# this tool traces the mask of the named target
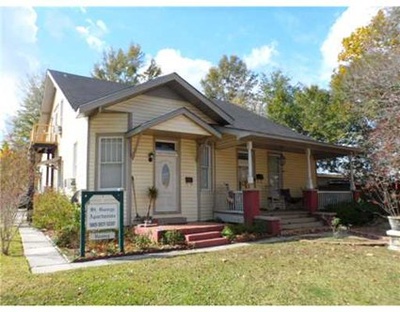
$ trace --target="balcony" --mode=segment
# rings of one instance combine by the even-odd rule
[[[32,130],[30,139],[32,147],[39,152],[47,152],[53,150],[57,147],[59,135],[58,134],[58,129],[52,125],[44,124],[35,124]]]

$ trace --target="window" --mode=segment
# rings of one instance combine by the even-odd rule
[[[175,143],[173,142],[160,141],[156,141],[155,145],[155,149],[158,151],[175,151]]]
[[[210,190],[211,188],[211,147],[208,145],[202,145],[200,151],[200,183],[201,189],[206,190]]]
[[[122,188],[123,184],[123,163],[124,165],[123,138],[121,137],[100,137],[99,140],[99,189],[109,189]]]

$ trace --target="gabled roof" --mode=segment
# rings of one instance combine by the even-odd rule
[[[125,84],[112,82],[98,79],[81,76],[63,72],[52,70],[48,70],[50,75],[62,91],[75,111],[79,109],[83,104],[87,103],[111,93],[119,91],[130,86]]]
[[[166,114],[148,121],[134,128],[129,130],[125,135],[127,137],[131,137],[140,133],[157,125],[167,121],[175,117],[183,115],[199,126],[204,129],[211,134],[221,139],[221,133],[206,123],[187,109],[183,107],[178,109],[177,109]]]
[[[183,79],[178,74],[174,73],[158,77],[141,84],[134,86],[75,75],[67,73],[49,70],[51,76],[67,98],[74,110],[78,111],[80,115],[87,115],[99,108],[104,108],[125,100],[145,93],[163,86],[167,86],[209,116],[221,124],[228,124],[232,122],[232,117],[218,107],[214,102],[210,100]]]

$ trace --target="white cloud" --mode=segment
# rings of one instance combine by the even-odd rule
[[[100,52],[106,47],[106,42],[102,39],[109,31],[106,25],[103,20],[98,20],[94,22],[90,19],[86,19],[88,26],[79,26],[75,27],[76,31],[85,39],[90,48],[94,49]]]
[[[167,74],[175,72],[199,90],[201,90],[200,81],[207,74],[209,70],[212,65],[212,63],[206,60],[200,59],[193,59],[182,56],[180,51],[171,48],[167,48],[159,51],[154,58],[156,62],[161,68],[163,74]]]
[[[338,66],[338,55],[342,48],[342,40],[350,35],[356,28],[368,25],[372,18],[380,8],[374,7],[355,6],[357,7],[350,7],[340,15],[332,26],[327,37],[320,48],[323,60],[320,77],[325,82],[329,81],[333,70]]]
[[[244,60],[248,68],[252,70],[256,69],[272,64],[272,58],[273,56],[278,54],[278,52],[275,47],[276,45],[277,44],[273,43],[269,45],[260,46],[262,47],[252,49],[251,53],[248,55],[244,56]]]
[[[37,15],[34,9],[29,7],[20,7],[16,8],[0,8],[1,16],[1,31],[2,59],[0,71],[0,82],[2,98],[2,105],[0,105],[0,142],[3,138],[3,135],[7,132],[6,127],[6,121],[9,121],[18,109],[20,101],[19,83],[29,74],[35,73],[39,68],[39,62],[36,56],[36,45],[38,28],[36,24],[37,19]]]

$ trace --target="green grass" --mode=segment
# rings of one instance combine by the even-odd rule
[[[385,247],[371,247],[337,246],[296,242],[269,244],[255,244],[250,246],[209,253],[195,254],[165,259],[150,259],[118,265],[84,269],[41,275],[30,274],[27,262],[23,256],[21,244],[18,236],[12,245],[12,256],[1,256],[1,283],[0,292],[2,305],[396,305],[400,304],[400,254],[389,250]]]

